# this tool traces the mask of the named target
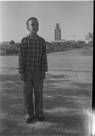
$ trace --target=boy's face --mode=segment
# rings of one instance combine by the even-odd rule
[[[36,34],[37,33],[39,28],[38,23],[38,21],[36,20],[31,20],[29,21],[28,22],[28,30],[29,30],[31,34]]]

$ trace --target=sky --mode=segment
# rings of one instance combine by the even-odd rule
[[[72,40],[83,40],[85,39],[85,35],[89,33],[87,32],[93,32],[93,1],[0,1],[0,42],[13,40],[16,42],[20,42],[22,38],[28,35],[30,33],[29,32],[26,27],[26,20],[31,17],[35,17],[38,18],[39,22],[39,30],[38,35],[39,35],[49,42],[54,41],[54,30],[57,22],[58,23],[60,24],[61,32],[61,39]]]

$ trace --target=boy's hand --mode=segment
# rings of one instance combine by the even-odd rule
[[[45,72],[41,72],[40,75],[40,80],[44,80],[46,76]]]
[[[20,78],[22,81],[26,81],[27,79],[26,73],[21,73]]]

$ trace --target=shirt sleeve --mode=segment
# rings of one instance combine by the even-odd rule
[[[47,58],[46,45],[45,40],[43,43],[42,56],[42,58],[41,71],[44,72],[48,71],[48,65]]]
[[[19,61],[19,73],[24,73],[25,71],[25,54],[24,43],[24,39],[22,39],[20,45],[19,58],[18,63]]]

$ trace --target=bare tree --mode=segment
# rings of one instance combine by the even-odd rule
[[[90,31],[85,37],[85,39],[89,42],[93,42],[93,32],[91,33]]]

